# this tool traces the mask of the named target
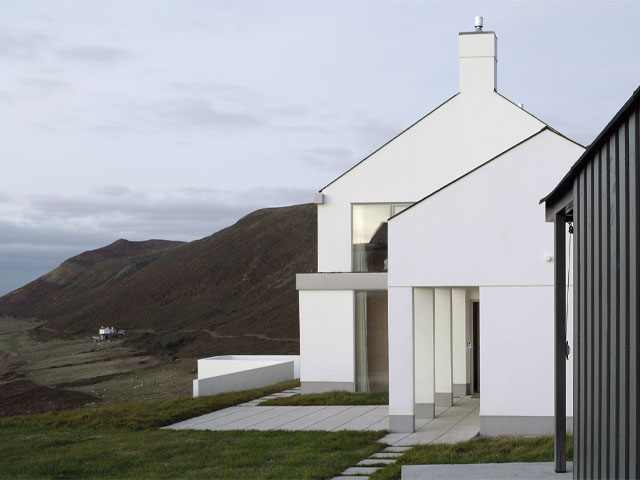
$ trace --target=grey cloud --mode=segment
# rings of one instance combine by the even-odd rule
[[[37,93],[48,94],[56,91],[67,90],[73,89],[70,83],[64,81],[47,78],[26,78],[21,80],[21,85],[29,88]]]
[[[264,96],[254,90],[242,85],[222,84],[209,81],[191,81],[189,82],[173,82],[169,84],[169,89],[178,92],[182,95],[192,95],[196,93],[203,96],[215,98],[217,100],[236,103],[249,107],[265,100]]]
[[[16,102],[16,100],[13,95],[9,94],[8,92],[0,91],[0,102],[8,106],[10,105],[14,105]]]
[[[80,63],[99,64],[111,64],[118,63],[131,57],[131,52],[121,48],[97,45],[82,45],[72,47],[60,48],[55,50],[56,55],[62,59]]]
[[[303,117],[307,115],[311,110],[307,107],[295,105],[286,105],[283,106],[267,109],[265,113],[271,117],[282,117],[287,118],[298,119]]]
[[[92,191],[97,194],[112,197],[118,197],[126,195],[134,195],[134,192],[127,188],[122,186],[116,185],[104,185],[94,188]]]
[[[23,60],[30,60],[37,59],[41,54],[43,49],[48,41],[48,37],[38,33],[33,33],[17,34],[6,31],[0,31],[0,57],[5,57]]]
[[[65,225],[89,225],[96,231],[108,231],[119,237],[128,232],[133,232],[138,238],[160,233],[168,239],[192,239],[210,234],[232,223],[241,216],[256,209],[268,206],[278,206],[311,201],[311,193],[305,189],[295,188],[257,188],[236,192],[211,189],[183,189],[155,198],[112,187],[100,187],[103,194],[73,197],[56,194],[43,194],[30,196],[24,215],[29,223],[36,225],[60,224]]]
[[[402,129],[380,121],[367,117],[360,116],[353,127],[353,131],[366,149],[376,149],[400,133]],[[372,152],[367,152],[368,154]]]
[[[334,170],[342,168],[347,168],[351,166],[355,163],[354,158],[354,153],[349,149],[338,147],[320,147],[309,150],[302,155],[302,160],[314,167],[325,170]]]
[[[149,113],[153,115],[153,119],[172,126],[189,127],[212,127],[235,128],[255,127],[263,124],[264,120],[259,116],[253,114],[224,111],[220,110],[210,102],[204,99],[194,98],[187,98],[183,99],[176,99],[165,102],[159,102],[151,107]]]
[[[235,109],[249,110],[261,118],[273,120],[284,119],[299,119],[307,115],[311,111],[308,107],[300,105],[288,105],[266,106],[269,99],[259,92],[242,85],[219,84],[214,82],[203,81],[199,82],[174,82],[169,85],[171,90],[179,92],[184,95],[189,95],[204,99],[212,99],[218,104],[226,104]]]

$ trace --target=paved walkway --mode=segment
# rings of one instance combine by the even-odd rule
[[[540,462],[538,463],[513,463],[491,464],[445,465],[418,465],[402,467],[402,480],[480,480],[489,479],[494,480],[503,479],[548,479],[567,480],[572,479],[573,463],[567,461],[567,473],[555,473],[553,462]]]
[[[293,389],[194,418],[164,428],[170,429],[221,430],[313,430],[330,431],[353,430],[383,431],[389,429],[388,406],[256,406],[261,402],[270,398],[294,396],[299,394],[299,389]],[[479,399],[464,397],[456,400],[453,407],[436,409],[436,418],[429,420],[416,419],[416,432],[409,434],[388,434],[379,441],[394,446],[409,446],[431,443],[453,443],[470,439],[479,433]]]

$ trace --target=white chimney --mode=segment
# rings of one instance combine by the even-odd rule
[[[460,88],[461,93],[471,92],[476,93],[496,90],[497,62],[497,40],[494,32],[483,32],[483,17],[475,17],[475,30],[470,32],[460,32],[459,37],[459,54]]]

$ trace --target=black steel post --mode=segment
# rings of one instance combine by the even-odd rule
[[[566,236],[565,231],[567,227],[564,212],[555,214],[554,225],[554,268],[555,272],[554,289],[555,310],[554,315],[554,376],[555,386],[554,391],[555,435],[554,450],[555,472],[566,472],[566,301],[566,282],[565,278],[566,266]]]

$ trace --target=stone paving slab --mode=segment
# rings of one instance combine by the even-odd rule
[[[357,463],[356,465],[359,466],[368,466],[386,464],[391,464],[395,463],[396,459],[390,459],[372,458],[368,458]]]
[[[391,447],[387,447],[382,451],[389,452],[402,453],[407,451],[411,449],[413,447],[404,446],[406,447],[393,446],[389,446]]]
[[[295,410],[293,411],[286,407],[273,407],[273,408],[251,416],[246,417],[236,421],[223,425],[219,430],[235,430],[252,429],[257,426],[272,420],[278,421],[278,418],[288,415],[299,413]],[[298,410],[301,407],[291,407]],[[303,414],[302,412],[297,415]]]
[[[280,415],[256,424],[253,428],[259,430],[274,430],[285,429],[290,430],[293,428],[289,428],[289,424],[305,422],[305,418],[309,417],[316,412],[324,408],[323,406],[305,407],[299,406],[301,407],[278,407],[284,409],[284,408],[289,408]]]
[[[369,458],[374,458],[389,459],[393,458],[394,459],[399,457],[403,455],[403,453],[399,452],[379,452],[374,454]]]
[[[343,475],[365,475],[372,474],[379,470],[380,470],[381,467],[351,467],[346,469],[343,473]]]
[[[540,462],[536,463],[511,463],[489,464],[443,465],[418,465],[402,466],[402,480],[481,480],[528,479],[549,479],[568,480],[572,478],[573,462],[567,462],[567,473],[555,473],[553,462]]]
[[[348,406],[323,406],[307,415],[285,425],[281,428],[289,430],[324,430],[317,425],[326,420],[341,413],[349,408]],[[312,407],[302,407],[306,409]]]

